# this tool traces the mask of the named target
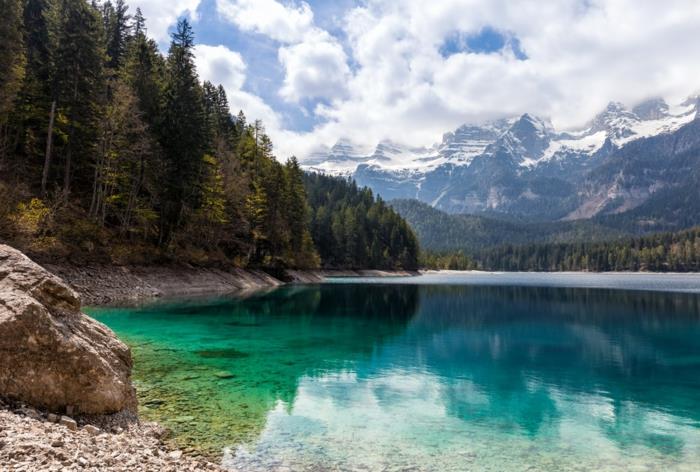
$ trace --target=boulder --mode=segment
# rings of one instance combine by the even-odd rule
[[[17,400],[56,412],[70,411],[80,414],[107,414],[125,410],[136,412],[135,391],[130,379],[132,364],[131,351],[109,328],[82,313],[79,296],[61,280],[33,262],[22,253],[8,246],[0,244],[0,396]]]

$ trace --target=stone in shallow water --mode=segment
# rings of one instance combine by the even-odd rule
[[[228,372],[226,372],[220,371],[222,372],[218,372],[214,373],[215,377],[219,378],[220,379],[230,379],[235,377],[235,375]]]
[[[164,400],[157,398],[153,398],[155,399],[150,399],[143,402],[144,405],[150,407],[159,407],[166,403],[165,400]]]
[[[244,358],[249,356],[249,354],[245,352],[240,351],[234,348],[223,348],[225,349],[220,349],[202,350],[194,352],[199,356],[205,358],[214,358],[231,359]]]
[[[195,417],[193,416],[180,416],[175,418],[174,417],[173,421],[179,423],[184,423],[191,422],[195,420]]]

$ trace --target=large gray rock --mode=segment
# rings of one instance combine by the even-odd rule
[[[132,360],[129,348],[117,338],[110,329],[82,313],[79,296],[57,277],[51,274],[20,252],[8,246],[0,245],[0,395],[59,412],[69,409],[82,414],[105,414],[125,410],[135,411],[136,405],[135,392],[130,379]]]

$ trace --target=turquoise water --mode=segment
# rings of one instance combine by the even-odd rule
[[[169,425],[180,445],[223,457],[224,465],[235,470],[414,470],[418,471],[603,470],[700,470],[700,294],[700,278],[690,276],[674,281],[659,275],[632,282],[627,274],[604,280],[605,285],[645,290],[590,288],[595,276],[560,276],[555,282],[538,280],[522,273],[515,278],[480,281],[472,277],[429,276],[417,279],[363,280],[311,286],[291,286],[247,297],[158,304],[138,308],[90,309],[134,348],[135,375],[143,415]]]

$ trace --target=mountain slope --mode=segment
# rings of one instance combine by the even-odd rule
[[[487,248],[501,246],[507,244],[519,245],[537,242],[579,242],[621,238],[627,233],[601,222],[587,221],[553,222],[521,222],[513,220],[509,221],[481,216],[448,214],[417,200],[394,200],[389,203],[408,223],[413,229],[418,237],[422,248],[431,251],[453,251],[462,250],[471,253]]]
[[[409,149],[394,143],[381,143],[371,155],[358,160],[354,147],[341,167],[317,154],[313,165],[325,172],[337,172],[342,167],[345,174],[354,176],[358,184],[368,186],[385,199],[416,199],[450,213],[491,214],[498,217],[520,217],[540,221],[571,220],[618,214],[655,202],[657,191],[668,205],[685,197],[669,195],[690,188],[697,179],[695,154],[699,148],[700,126],[696,120],[697,99],[693,98],[675,107],[670,107],[661,99],[648,100],[629,110],[619,103],[612,103],[581,130],[570,132],[558,132],[545,120],[526,114],[518,118],[465,126],[444,135],[442,143],[427,149]],[[678,215],[678,206],[669,215]]]

